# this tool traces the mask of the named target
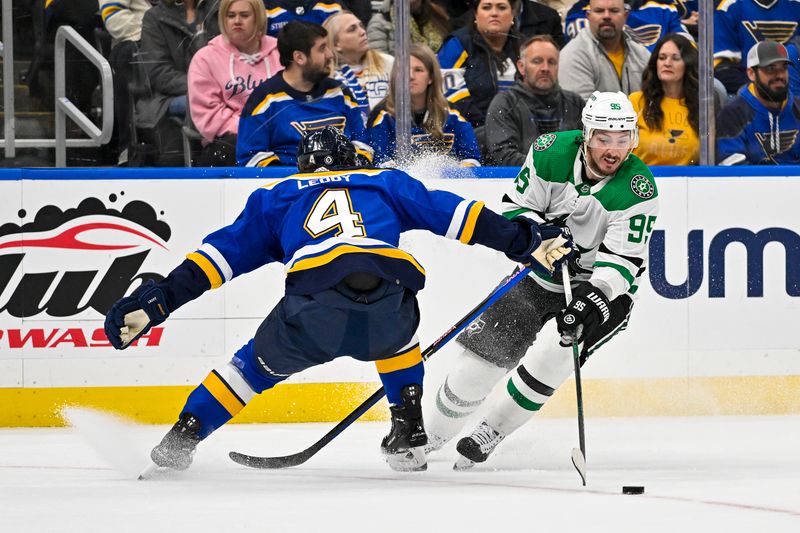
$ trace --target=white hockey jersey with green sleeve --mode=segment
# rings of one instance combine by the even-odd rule
[[[574,281],[588,280],[605,292],[607,297],[612,300],[625,293],[636,294],[640,277],[646,269],[648,256],[648,241],[658,215],[658,192],[654,178],[648,167],[636,156],[630,155],[614,176],[595,182],[583,179],[583,163],[580,152],[582,134],[577,130],[540,135],[532,144],[525,163],[516,177],[513,188],[503,197],[503,214],[509,218],[521,215],[540,222],[564,218],[581,253],[581,266],[592,273],[579,275]],[[538,276],[535,281],[552,291],[563,291],[560,281]]]

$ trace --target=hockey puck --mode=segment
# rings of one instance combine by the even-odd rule
[[[622,493],[625,494],[634,495],[643,494],[644,492],[644,487],[642,486],[623,486],[622,489]]]

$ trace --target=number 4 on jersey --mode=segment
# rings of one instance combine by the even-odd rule
[[[321,194],[312,207],[306,219],[304,227],[309,234],[316,238],[331,231],[336,231],[332,236],[355,237],[365,237],[366,233],[361,214],[354,211],[348,189],[327,189]]]

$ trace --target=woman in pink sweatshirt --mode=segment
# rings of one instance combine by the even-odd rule
[[[219,23],[221,34],[213,39],[194,55],[188,70],[188,91],[191,120],[202,137],[203,151],[199,162],[203,166],[236,165],[235,151],[240,113],[252,91],[260,84],[281,70],[276,39],[265,35],[266,23],[266,13],[262,0],[221,0],[219,12]]]

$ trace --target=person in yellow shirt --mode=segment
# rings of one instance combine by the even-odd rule
[[[643,75],[642,90],[631,94],[630,99],[639,115],[638,124],[640,137],[638,147],[632,152],[649,165],[695,165],[699,163],[699,148],[698,125],[699,118],[698,73],[698,53],[694,43],[680,34],[672,33],[662,38],[656,45]]]

